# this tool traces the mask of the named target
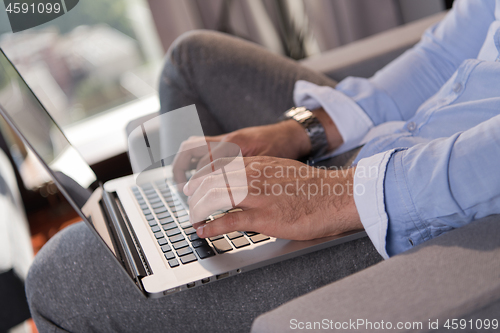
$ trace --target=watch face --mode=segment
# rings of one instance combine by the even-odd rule
[[[296,121],[301,123],[310,118],[313,116],[311,112],[307,110],[305,111],[300,113],[294,116],[294,118]]]
[[[285,112],[285,116],[288,118],[293,118],[297,121],[299,121],[299,119],[297,118],[300,114],[305,112],[308,111],[305,107],[294,107]]]

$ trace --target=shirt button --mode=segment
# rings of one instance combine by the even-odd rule
[[[458,83],[455,83],[453,87],[453,91],[456,93],[459,93],[462,89],[463,87],[461,83],[457,82]]]
[[[407,125],[407,129],[410,131],[414,131],[416,128],[417,127],[415,122],[411,121],[413,122],[409,122]]]

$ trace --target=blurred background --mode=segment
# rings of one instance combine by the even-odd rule
[[[24,32],[12,34],[5,11],[0,14],[0,45],[17,66],[35,92],[56,119],[63,127],[136,100],[154,95],[162,57],[174,39],[184,32],[194,29],[211,29],[226,32],[260,44],[273,52],[299,59],[325,51],[443,10],[448,4],[441,0],[182,0],[82,0],[76,7],[65,15],[45,24]]]

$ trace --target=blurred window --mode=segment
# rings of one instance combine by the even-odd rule
[[[59,124],[64,127],[130,102],[152,96],[156,93],[156,84],[163,52],[151,16],[148,4],[142,0],[83,0],[74,8],[59,18],[23,32],[11,33],[5,11],[0,16],[0,45],[13,62],[44,105]]]

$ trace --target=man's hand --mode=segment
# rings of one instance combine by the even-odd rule
[[[200,169],[211,162],[211,158],[206,147],[205,140],[207,144],[215,142],[228,142],[233,143],[240,147],[243,156],[272,156],[296,159],[307,154],[310,149],[310,145],[309,138],[300,124],[293,120],[290,120],[269,125],[244,128],[224,135],[209,137],[193,137],[183,143],[180,148],[173,162],[173,171],[174,179],[178,184],[186,182],[185,172],[193,168]],[[217,151],[210,152],[213,156],[217,156]]]
[[[199,236],[206,238],[234,231],[252,231],[279,238],[298,240],[306,240],[335,235],[352,230],[363,229],[353,198],[353,182],[354,168],[343,170],[327,170],[314,168],[293,160],[269,157],[244,158],[244,169],[233,170],[229,167],[222,168],[229,165],[224,159],[217,160],[198,171],[184,188],[184,193],[189,196],[190,216]],[[225,179],[229,178],[235,180],[240,179],[240,184],[232,182],[230,190],[233,196],[248,192],[245,199],[237,206],[244,211],[231,213],[208,223],[202,221],[215,211],[228,209],[228,190]]]
[[[210,137],[193,137],[183,143],[173,162],[173,171],[174,181],[178,184],[182,184],[186,182],[185,172],[194,168],[198,170],[212,161],[205,143],[216,142],[228,142],[233,143],[240,147],[243,156],[247,157],[254,156],[267,156],[280,157],[290,159],[297,159],[309,154],[311,147],[310,140],[302,126],[294,120],[288,120],[274,124],[246,128],[223,135]],[[333,150],[342,144],[342,139],[334,123],[324,110],[320,109],[313,111],[324,127],[326,132],[330,150]],[[215,151],[210,153],[215,157],[218,153]]]

